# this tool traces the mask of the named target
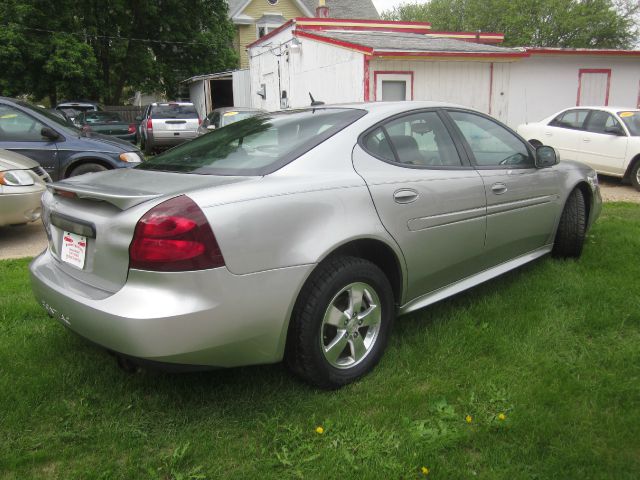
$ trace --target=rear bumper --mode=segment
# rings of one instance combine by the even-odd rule
[[[47,250],[33,261],[30,266],[32,287],[36,298],[49,314],[68,328],[90,341],[116,353],[149,361],[173,364],[224,367],[276,362],[282,359],[289,317],[299,290],[313,266],[309,265],[273,270],[247,275],[234,275],[225,268],[193,272],[161,273],[131,270],[127,282],[120,290],[113,294],[98,290],[76,280],[58,268],[57,262]]]
[[[41,214],[41,199],[44,189],[21,194],[0,194],[0,226],[26,223],[34,221],[40,218]]]
[[[168,132],[154,132],[150,137],[151,143],[155,146],[173,146],[177,145],[197,137],[196,131],[186,131],[174,132],[170,131]]]

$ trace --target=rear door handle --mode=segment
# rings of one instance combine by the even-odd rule
[[[496,183],[492,185],[491,189],[494,194],[499,195],[503,194],[508,191],[507,190],[507,186],[505,184],[501,183]]]
[[[394,192],[393,197],[395,202],[400,204],[404,204],[411,203],[417,200],[419,196],[418,192],[412,189],[401,189]]]
[[[583,142],[588,143],[591,141],[589,138],[583,138]]]

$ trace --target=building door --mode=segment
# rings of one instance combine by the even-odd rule
[[[398,101],[413,100],[413,72],[374,71],[375,95],[375,101]]]
[[[611,74],[611,69],[579,69],[579,76],[577,100],[577,105],[594,106],[604,106],[608,105]]]

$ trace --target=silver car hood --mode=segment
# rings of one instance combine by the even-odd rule
[[[115,206],[121,210],[125,210],[139,204],[157,197],[184,193],[202,188],[208,188],[253,180],[257,177],[239,176],[224,176],[204,175],[151,171],[132,169],[120,169],[109,171],[86,174],[70,178],[48,185],[50,191],[58,190],[72,192],[76,194],[78,198],[99,200],[107,202]]]
[[[3,171],[19,169],[32,169],[39,166],[39,163],[36,162],[25,156],[8,150],[0,149],[0,171]]]

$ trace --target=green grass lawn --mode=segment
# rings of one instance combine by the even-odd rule
[[[89,346],[47,316],[31,297],[26,260],[0,262],[0,479],[122,479],[261,478],[399,479],[410,478],[597,479],[638,479],[640,471],[640,205],[608,204],[590,235],[581,261],[558,261],[547,257],[477,288],[399,320],[380,366],[362,381],[335,392],[318,391],[296,381],[279,365],[179,375],[146,372],[130,375],[118,369],[113,358]]]

